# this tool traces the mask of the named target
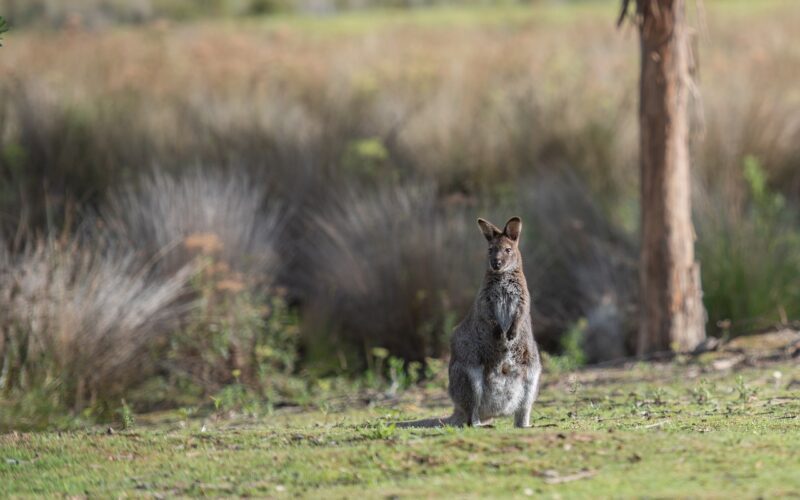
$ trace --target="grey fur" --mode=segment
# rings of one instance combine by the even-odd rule
[[[526,427],[530,426],[530,411],[538,393],[541,365],[538,350],[533,337],[530,313],[530,298],[523,270],[518,245],[521,223],[518,218],[512,218],[502,232],[487,221],[479,220],[479,224],[490,245],[489,266],[482,286],[471,309],[465,318],[455,329],[451,344],[451,359],[449,369],[449,393],[454,405],[454,413],[446,423],[476,426],[488,423],[494,417],[514,415],[515,427]]]

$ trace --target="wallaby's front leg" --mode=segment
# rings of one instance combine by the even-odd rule
[[[512,341],[516,338],[518,332],[519,324],[519,316],[520,315],[516,314],[513,319],[511,325],[505,333],[505,337],[508,343]]]
[[[541,366],[535,366],[532,370],[532,372],[526,383],[522,400],[514,415],[514,423],[515,427],[525,428],[530,427],[530,416],[533,404],[538,394],[539,384],[541,372]]]

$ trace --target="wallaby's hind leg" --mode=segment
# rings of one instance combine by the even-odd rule
[[[541,371],[541,366],[536,366],[532,371],[531,375],[526,384],[524,394],[519,406],[514,415],[514,426],[524,428],[530,427],[530,416],[533,404],[538,394]]]
[[[468,367],[464,366],[459,363],[453,363],[450,368],[449,378],[450,380],[449,393],[456,407],[456,413],[460,413],[464,415],[467,424],[471,426],[481,426],[479,409],[483,390],[483,383],[482,370],[478,367]]]

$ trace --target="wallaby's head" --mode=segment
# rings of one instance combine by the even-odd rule
[[[511,271],[518,268],[521,264],[521,255],[519,251],[519,241],[522,225],[520,217],[512,217],[506,224],[503,230],[501,230],[490,222],[480,218],[477,221],[480,228],[489,245],[488,252],[488,261],[489,267],[493,272],[500,273]]]

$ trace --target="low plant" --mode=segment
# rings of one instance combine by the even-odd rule
[[[2,42],[2,35],[10,30],[7,23],[5,19],[1,16],[0,17],[0,42]],[[0,43],[0,47],[2,47],[2,43]]]
[[[736,383],[734,389],[740,403],[745,403],[756,397],[758,393],[758,389],[746,383],[742,375],[738,375],[736,378]]]
[[[582,367],[586,364],[586,356],[583,345],[587,323],[585,319],[581,319],[570,327],[561,339],[561,347],[560,354],[553,355],[549,354],[544,355],[545,361],[549,368],[558,373],[573,371]]]
[[[378,423],[370,427],[366,434],[370,439],[379,440],[391,440],[395,438],[397,431],[396,423],[387,423],[383,421],[379,421]]]
[[[701,265],[704,299],[709,316],[709,328],[719,334],[729,331],[732,336],[786,322],[791,318],[800,318],[800,211],[783,196],[770,188],[764,169],[755,157],[747,157],[743,164],[743,178],[748,189],[747,198],[739,203],[718,193],[706,195],[698,200],[697,220],[698,234],[697,251]]]
[[[135,417],[133,411],[123,398],[121,401],[121,405],[116,412],[119,418],[123,430],[131,429],[135,423]]]
[[[200,305],[187,320],[185,326],[170,337],[166,360],[162,365],[176,389],[192,386],[202,394],[215,394],[231,384],[239,385],[263,397],[277,397],[286,389],[285,379],[293,374],[298,360],[299,327],[297,317],[288,307],[284,296],[277,293],[238,291],[231,291],[231,285],[224,280],[206,276],[195,279],[195,288],[200,293]]]

